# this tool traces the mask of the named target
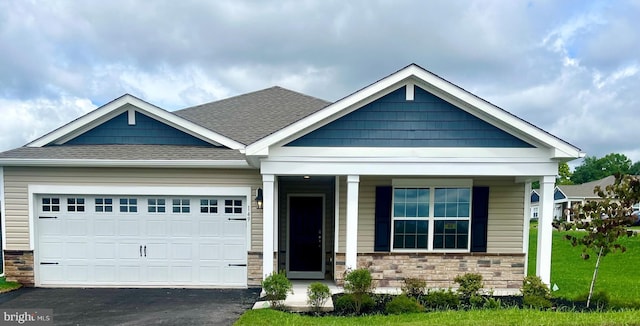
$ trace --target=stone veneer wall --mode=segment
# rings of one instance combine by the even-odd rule
[[[248,287],[260,287],[262,280],[262,268],[263,254],[261,250],[260,252],[254,251],[248,252],[247,269],[247,283]],[[274,253],[273,263],[274,265],[274,271],[277,271],[277,253]]]
[[[21,283],[25,286],[30,287],[34,287],[34,272],[33,263],[34,265],[33,251],[11,250],[4,250],[5,270],[4,270],[7,281],[12,281]]]
[[[441,288],[458,287],[453,280],[456,276],[466,273],[478,273],[482,275],[486,289],[513,288],[520,288],[525,275],[524,264],[525,254],[455,253],[363,253],[358,255],[358,268],[368,268],[371,272],[377,287],[401,287],[404,278],[418,278],[425,279],[429,288]],[[345,265],[345,253],[336,253],[336,267],[335,280],[337,284],[343,284]]]

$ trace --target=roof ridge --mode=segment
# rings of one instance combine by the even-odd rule
[[[259,93],[274,89],[278,89],[297,94],[308,98],[325,102],[330,105],[332,102],[316,97],[286,88],[278,85],[273,86],[262,89],[246,93],[244,93],[204,103],[193,106],[187,107],[178,110],[172,111],[174,113],[197,108],[218,103],[229,101],[242,97],[247,97]]]

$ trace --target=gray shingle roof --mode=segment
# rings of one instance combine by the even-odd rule
[[[23,147],[0,153],[0,159],[44,159],[91,160],[196,160],[245,160],[245,156],[238,151],[226,148],[212,147],[188,146],[156,145],[65,145],[63,146],[33,147]]]
[[[590,198],[600,198],[594,193],[594,189],[596,186],[600,186],[603,188],[614,183],[616,177],[612,176],[609,176],[602,179],[589,182],[577,185],[558,185],[558,187],[567,197]]]
[[[250,144],[279,130],[325,107],[331,103],[326,101],[276,86],[262,90],[188,108],[172,112],[175,114],[190,121],[212,130],[246,145]]]

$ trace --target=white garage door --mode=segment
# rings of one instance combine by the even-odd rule
[[[247,214],[246,199],[241,197],[222,197],[121,196],[41,195],[36,198],[38,204],[36,261],[38,278],[36,283],[41,286],[75,285],[88,286],[120,286],[127,287],[150,286],[247,286],[247,252],[246,248],[247,224]]]

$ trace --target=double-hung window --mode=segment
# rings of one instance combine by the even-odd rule
[[[470,242],[471,208],[471,180],[394,180],[392,214],[392,250],[407,251],[468,251]]]

